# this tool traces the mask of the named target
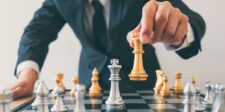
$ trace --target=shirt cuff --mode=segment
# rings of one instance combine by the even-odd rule
[[[23,69],[30,68],[37,72],[37,75],[39,75],[40,71],[38,64],[34,61],[30,60],[26,60],[28,61],[24,61],[17,66],[17,70],[16,73],[17,77],[20,77],[20,74]]]
[[[172,51],[176,51],[180,50],[184,48],[186,48],[195,40],[193,30],[191,27],[190,22],[188,25],[188,32],[187,32],[185,40],[184,40],[182,45],[177,48],[172,47],[171,45],[165,44],[164,45],[166,49]]]

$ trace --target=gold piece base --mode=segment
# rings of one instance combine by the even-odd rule
[[[102,95],[102,93],[89,93],[88,96],[91,97],[98,97]]]
[[[183,94],[183,89],[173,89],[173,93],[178,94]]]
[[[160,93],[162,97],[170,96],[170,91],[161,91]]]
[[[129,76],[130,80],[135,81],[146,81],[148,76],[148,74],[144,73],[130,73]]]

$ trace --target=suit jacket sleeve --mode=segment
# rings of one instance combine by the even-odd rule
[[[193,11],[180,0],[167,0],[172,3],[173,6],[178,8],[185,14],[189,17],[189,22],[193,30],[195,41],[191,43],[189,47],[176,51],[176,53],[184,59],[187,59],[192,57],[193,56],[197,55],[198,53],[201,49],[201,45],[200,43],[202,38],[203,38],[206,28],[206,27],[205,23],[203,19],[200,15]]]
[[[48,51],[49,44],[57,38],[57,35],[65,23],[64,19],[61,17],[54,4],[52,0],[46,0],[43,4],[41,8],[36,11],[33,18],[27,27],[26,27],[21,39],[19,47],[18,56],[17,65],[26,60],[31,60],[37,62],[37,63],[41,69],[42,66]]]

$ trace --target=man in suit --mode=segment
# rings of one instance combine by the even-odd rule
[[[123,67],[120,72],[122,80],[120,81],[121,89],[152,89],[155,83],[156,78],[154,74],[155,70],[160,68],[155,52],[155,50],[151,44],[158,42],[164,43],[166,49],[176,53],[182,58],[187,59],[197,54],[201,48],[200,46],[200,42],[205,32],[205,24],[200,15],[190,9],[180,0],[172,0],[168,1],[162,0],[158,1],[152,0],[151,1],[147,0],[46,0],[41,8],[37,10],[33,18],[25,30],[21,40],[18,54],[18,58],[15,75],[19,78],[15,84],[10,86],[9,89],[13,90],[14,98],[22,97],[31,94],[35,83],[37,79],[48,51],[49,44],[57,38],[57,34],[61,29],[65,23],[69,24],[75,34],[81,43],[82,47],[79,68],[79,75],[80,83],[90,86],[91,72],[95,66],[100,72],[100,78],[99,82],[103,89],[109,89],[109,73],[107,66],[111,58],[116,58],[120,60],[120,63]],[[134,32],[140,32],[140,38],[143,44],[145,53],[143,57],[145,70],[149,75],[148,81],[140,82],[130,81],[128,75],[133,67],[133,57],[132,50],[133,44],[131,39]]]

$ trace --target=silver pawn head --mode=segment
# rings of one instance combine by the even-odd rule
[[[208,90],[214,90],[214,85],[209,81],[205,83],[205,89]]]
[[[45,97],[48,96],[49,92],[49,90],[46,85],[44,81],[42,80],[41,80],[38,85],[36,92],[37,95],[41,97]]]
[[[185,86],[184,90],[183,91],[185,95],[192,96],[196,93],[196,89],[193,84],[191,79],[190,78]]]

